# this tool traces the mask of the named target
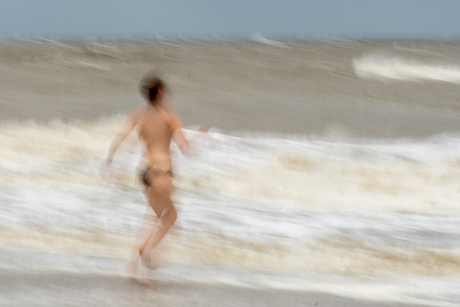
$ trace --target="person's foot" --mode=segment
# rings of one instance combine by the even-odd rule
[[[144,267],[149,268],[147,269],[155,270],[157,266],[154,262],[153,260],[152,262],[151,252],[145,252],[144,254],[144,246],[140,245],[138,251],[139,249],[139,253],[141,261]]]
[[[150,281],[146,279],[139,277],[137,267],[137,263],[138,262],[134,263],[129,262],[126,268],[128,276],[129,274],[130,279],[134,281],[143,285],[147,285],[150,286],[154,284]]]
[[[135,275],[131,275],[130,278],[134,281],[140,284],[148,286],[152,286],[155,284],[152,281],[145,279],[138,277],[140,276]]]

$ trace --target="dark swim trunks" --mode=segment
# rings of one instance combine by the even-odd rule
[[[139,171],[138,175],[141,182],[145,185],[150,185],[150,184],[147,179],[147,175],[149,172],[154,176],[168,176],[173,177],[174,175],[172,170],[170,169],[166,171],[158,170],[151,167],[149,167]]]

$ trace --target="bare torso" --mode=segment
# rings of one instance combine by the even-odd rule
[[[181,130],[181,123],[177,116],[172,111],[167,111],[159,103],[153,106],[149,104],[141,106],[132,111],[125,122],[123,126],[112,141],[107,158],[107,163],[110,164],[113,158],[115,152],[121,143],[134,128],[136,128],[140,139],[145,143],[144,161],[147,163],[142,162],[143,165],[160,172],[171,175],[171,164],[170,146],[171,140],[173,137],[181,152],[185,153],[190,145],[184,136]]]
[[[137,130],[139,137],[145,144],[145,155],[150,165],[150,167],[156,170],[165,172],[171,170],[172,165],[171,161],[170,148],[171,139],[175,130],[178,128],[175,119],[175,117],[159,107],[158,108],[147,106],[139,115],[139,120],[137,126]]]

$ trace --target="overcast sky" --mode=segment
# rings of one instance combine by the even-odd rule
[[[165,0],[157,1],[135,0],[53,0],[0,0],[0,32],[2,36],[18,35],[75,37],[98,36],[152,36],[156,34],[166,37],[172,37],[180,35],[191,36],[249,37],[255,33],[274,38],[304,37],[387,38],[460,38],[460,1],[432,0],[322,0],[318,1],[270,0]]]

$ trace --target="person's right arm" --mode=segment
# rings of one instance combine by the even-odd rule
[[[107,164],[111,164],[114,155],[117,150],[121,144],[138,123],[142,114],[144,108],[143,106],[137,108],[130,113],[122,127],[113,139],[109,148],[109,151],[106,160]]]
[[[189,153],[188,152],[190,148],[190,144],[186,138],[185,137],[182,131],[182,125],[179,119],[176,115],[172,115],[171,118],[171,128],[173,132],[173,138],[176,143],[183,154]]]

